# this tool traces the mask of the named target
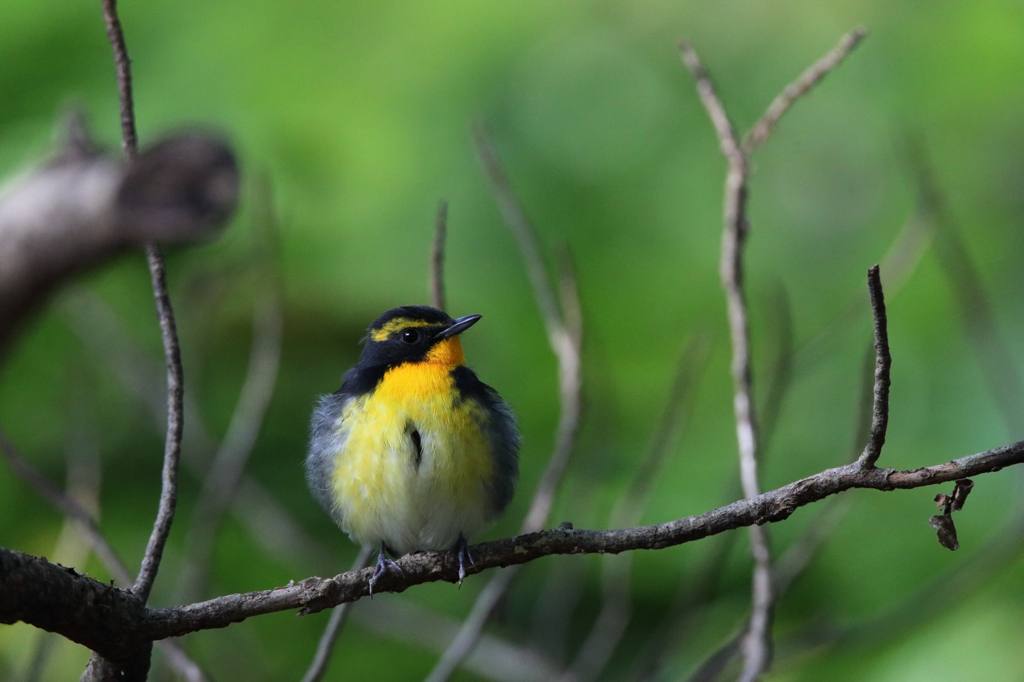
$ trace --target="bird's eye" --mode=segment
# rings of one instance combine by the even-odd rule
[[[419,340],[419,334],[416,330],[412,329],[408,329],[403,331],[401,337],[403,342],[408,344],[412,344]]]

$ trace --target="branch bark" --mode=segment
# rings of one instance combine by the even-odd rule
[[[164,609],[145,609],[137,596],[40,559],[0,548],[0,623],[12,623],[19,620],[57,633],[120,661],[147,642],[225,626],[259,615],[295,609],[302,615],[367,597],[370,568],[325,579],[314,577],[271,590],[228,595],[204,602]],[[488,569],[520,565],[545,556],[568,554],[612,554],[641,549],[655,550],[676,546],[742,527],[783,521],[801,507],[851,489],[866,488],[884,491],[919,488],[989,473],[1024,462],[1024,440],[942,464],[911,470],[864,468],[855,463],[827,470],[750,499],[744,499],[706,513],[660,524],[617,530],[576,530],[564,527],[480,544],[470,548],[476,562],[466,571],[472,575]],[[401,592],[415,585],[439,581],[458,582],[458,569],[443,553],[418,553],[406,555],[397,561],[403,573],[389,572],[378,580],[374,592]]]
[[[547,522],[559,484],[573,450],[581,412],[581,371],[582,315],[575,278],[567,250],[559,260],[559,276],[557,293],[550,280],[537,234],[517,198],[483,125],[473,128],[474,142],[488,181],[505,223],[518,244],[551,347],[558,363],[560,412],[552,450],[521,527],[523,534],[539,531]],[[475,646],[486,622],[517,576],[517,568],[494,577],[479,595],[459,632],[426,679],[430,682],[445,682]]]
[[[740,463],[740,479],[744,494],[749,499],[760,493],[758,470],[758,430],[753,398],[749,325],[744,294],[744,246],[750,230],[746,212],[749,193],[749,155],[766,140],[782,116],[797,99],[807,93],[844,59],[867,33],[861,27],[844,36],[837,47],[807,70],[775,99],[747,137],[740,141],[708,74],[692,46],[686,40],[679,43],[682,60],[693,75],[698,93],[718,136],[720,148],[728,164],[724,194],[720,278],[726,297],[733,353],[731,367],[734,384],[734,407]],[[772,625],[774,609],[773,581],[767,530],[753,525],[749,532],[754,564],[752,583],[752,607],[747,631],[742,643],[744,666],[740,678],[741,682],[752,682],[760,677],[770,665],[772,654]]]
[[[154,239],[170,243],[197,240],[215,235],[235,207],[238,193],[238,172],[232,149],[217,137],[190,131],[167,137],[142,151],[131,168],[123,161],[94,147],[79,121],[75,121],[63,149],[49,162],[8,182],[0,191],[0,352],[7,350],[25,321],[61,283],[120,254]]]

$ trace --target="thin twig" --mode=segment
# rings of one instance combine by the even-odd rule
[[[186,540],[186,565],[182,573],[183,601],[201,597],[207,579],[216,533],[235,496],[274,392],[280,364],[283,319],[281,285],[276,255],[277,247],[277,231],[268,181],[263,181],[257,193],[259,205],[256,210],[254,259],[255,299],[253,314],[253,333],[247,373],[225,437],[206,475],[193,515],[193,521]]]
[[[123,151],[130,161],[135,156],[138,145],[133,100],[133,87],[131,71],[131,64],[122,27],[117,12],[117,0],[102,0],[107,35],[113,51],[119,94],[119,108]]]
[[[806,71],[775,100],[744,143],[739,143],[733,126],[707,72],[692,46],[686,41],[679,43],[682,60],[694,76],[698,93],[718,136],[720,148],[728,164],[723,201],[723,231],[720,270],[722,285],[725,290],[733,352],[731,369],[735,387],[734,406],[740,462],[740,478],[744,494],[748,499],[759,496],[757,422],[753,400],[749,326],[743,290],[743,265],[744,245],[750,229],[745,210],[748,202],[749,154],[765,141],[781,117],[795,100],[807,92],[831,70],[836,67],[863,36],[863,30],[857,29],[845,36],[839,47]],[[752,584],[752,611],[742,645],[744,666],[740,681],[751,682],[760,677],[771,662],[771,631],[774,606],[773,583],[767,530],[759,526],[750,527],[751,547],[755,562]]]
[[[319,682],[325,673],[333,651],[334,646],[351,610],[351,604],[341,604],[333,609],[328,623],[321,637],[313,660],[310,667],[302,678],[302,682]],[[362,546],[349,571],[358,571],[366,566],[372,553],[372,547]]]
[[[156,519],[133,591],[145,601],[151,592],[174,517],[177,500],[177,481],[184,419],[183,404],[184,388],[181,358],[175,321],[166,283],[166,274],[162,253],[158,243],[149,243],[146,249],[163,341],[167,368],[167,432],[166,436],[160,500]]]
[[[446,310],[446,301],[444,277],[444,266],[447,226],[448,206],[447,202],[442,200],[438,203],[435,225],[435,232],[431,255],[431,271],[430,284],[432,305],[436,308],[442,310]]]
[[[734,384],[734,407],[740,462],[740,478],[744,495],[749,499],[760,494],[757,455],[757,422],[754,408],[749,343],[749,325],[743,291],[743,259],[744,245],[749,228],[746,216],[748,165],[746,153],[737,143],[734,129],[712,84],[696,53],[687,42],[681,45],[683,61],[691,71],[697,83],[697,90],[719,136],[720,147],[728,163],[723,210],[723,229],[720,274],[726,297],[733,353],[731,367]],[[771,560],[766,529],[753,525],[749,530],[754,563],[752,586],[752,609],[747,633],[743,642],[744,668],[740,681],[747,682],[755,680],[768,668],[771,658],[771,630],[774,598],[772,591]]]
[[[645,455],[627,489],[613,509],[609,521],[610,528],[630,527],[638,524],[660,474],[670,454],[677,448],[690,409],[695,388],[701,372],[705,366],[709,345],[705,336],[694,336],[687,340],[680,358],[665,407],[653,433]],[[597,679],[612,657],[631,619],[632,607],[629,584],[633,556],[626,555],[604,557],[602,576],[603,601],[601,610],[579,650],[575,659],[560,679],[564,682],[582,682]]]
[[[876,359],[872,417],[870,436],[867,444],[859,459],[860,465],[867,468],[874,467],[881,453],[885,440],[888,421],[891,357],[888,344],[887,323],[884,295],[880,278],[879,265],[874,265],[868,272],[868,280],[874,324],[874,330]]]
[[[166,273],[161,249],[156,242],[146,244],[146,250],[167,365],[167,410],[168,414],[161,493],[158,512],[133,590],[145,603],[152,589],[173,520],[177,499],[177,478],[183,426],[183,374],[176,325],[166,283]],[[123,149],[130,163],[134,158],[137,150],[137,137],[134,111],[130,60],[122,27],[117,12],[117,0],[102,0],[108,38],[112,48],[117,74]]]
[[[715,90],[709,75],[691,44],[684,40],[679,42],[679,48],[682,60],[694,77],[698,94],[715,129],[720,145],[721,151],[730,165],[745,166],[746,160],[744,152],[740,145],[733,125],[726,112],[722,103]]]
[[[754,151],[766,141],[781,118],[795,101],[807,93],[842,62],[867,34],[865,27],[857,27],[842,37],[837,46],[805,71],[793,82],[786,87],[781,94],[777,96],[757,123],[745,137],[743,141],[744,150],[748,154]]]
[[[516,197],[483,126],[475,126],[473,132],[474,142],[493,194],[507,226],[518,243],[550,344],[558,362],[560,411],[552,451],[522,525],[522,533],[538,532],[547,523],[557,489],[573,449],[581,411],[580,353],[582,332],[582,321],[575,277],[568,257],[559,259],[559,293],[563,299],[561,308],[554,288],[551,283],[536,233]],[[427,677],[427,682],[445,682],[475,645],[488,618],[508,589],[518,572],[510,569],[493,578],[480,594],[458,634]]]
[[[439,654],[446,649],[459,630],[462,621],[406,599],[377,599],[363,604],[353,611],[352,618],[363,628],[383,637]],[[558,669],[554,662],[533,648],[492,634],[483,633],[476,646],[462,664],[462,668],[483,679],[498,682],[530,682],[555,679]]]

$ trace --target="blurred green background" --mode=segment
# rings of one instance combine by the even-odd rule
[[[181,504],[151,605],[177,604],[187,534],[206,462],[226,431],[246,373],[258,287],[254,284],[260,177],[269,177],[279,221],[284,314],[281,373],[247,471],[273,498],[251,507],[285,512],[313,546],[262,517],[228,516],[217,537],[212,578],[201,598],[346,571],[357,550],[307,495],[302,471],[308,417],[315,395],[335,390],[367,324],[390,306],[428,302],[428,259],[437,200],[449,200],[448,312],[486,318],[463,339],[470,364],[514,406],[523,430],[522,476],[516,501],[488,538],[516,533],[550,450],[558,409],[556,370],[515,243],[501,222],[473,150],[469,124],[483,121],[549,253],[567,243],[576,264],[584,319],[584,416],[576,449],[551,521],[600,528],[630,482],[665,403],[681,350],[694,333],[710,340],[681,438],[657,479],[642,522],[662,522],[723,505],[738,493],[727,329],[717,273],[724,160],[675,45],[685,35],[699,51],[739,129],[749,128],[781,88],[859,23],[871,33],[850,59],[787,116],[753,164],[748,277],[758,404],[779,417],[766,452],[761,485],[770,489],[852,457],[871,331],[864,273],[903,236],[905,263],[885,268],[894,367],[890,436],[880,464],[906,468],[938,463],[1022,438],[1024,415],[1017,411],[1024,343],[1024,6],[1015,1],[558,2],[123,1],[121,12],[133,61],[140,140],[192,123],[220,130],[237,146],[247,178],[239,215],[216,243],[168,253],[170,281],[182,339],[190,414]],[[777,658],[768,680],[930,680],[959,671],[970,679],[1019,680],[1024,676],[1024,576],[1020,473],[1010,470],[980,478],[958,522],[961,550],[942,549],[927,523],[937,490],[846,493],[820,550],[779,604]],[[161,352],[144,257],[131,253],[65,291],[37,317],[0,370],[0,423],[35,465],[61,483],[70,462],[102,462],[102,527],[134,572],[156,513],[163,435],[145,399],[159,403]],[[85,108],[101,141],[118,145],[117,90],[98,0],[5,0],[0,7],[0,175],[9,177],[52,151],[58,112],[70,104]],[[635,555],[632,574],[633,618],[601,679],[685,679],[743,623],[749,602],[750,558],[744,531],[734,537]],[[465,615],[488,575],[463,585],[433,584],[357,606],[327,674],[329,679],[422,679],[439,655],[438,633]],[[556,557],[533,563],[518,580],[489,634],[559,670],[573,660],[601,605],[600,557]],[[310,660],[327,613],[300,619],[286,612],[191,636],[186,648],[218,680],[298,680]],[[62,518],[0,463],[0,545],[76,565],[103,581],[110,573],[61,534]],[[18,624],[0,628],[0,679],[22,679],[49,646],[40,680],[78,679],[89,652]],[[825,505],[816,505],[771,528],[776,555],[803,539]],[[946,204],[942,215],[919,211],[921,164]],[[979,274],[985,297],[962,298],[964,261]],[[499,679],[486,661],[454,679]],[[787,392],[769,395],[788,363],[793,367]],[[978,333],[979,317],[995,320],[995,333]],[[169,678],[158,653],[152,679]]]

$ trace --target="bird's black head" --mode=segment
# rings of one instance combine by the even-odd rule
[[[361,367],[395,366],[409,362],[434,362],[454,366],[462,365],[464,361],[458,335],[480,319],[481,315],[473,315],[454,319],[442,311],[428,306],[403,306],[387,311],[370,325],[359,363]]]

